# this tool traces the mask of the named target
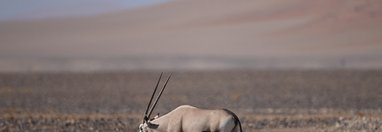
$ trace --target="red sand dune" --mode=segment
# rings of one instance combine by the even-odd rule
[[[89,17],[47,19],[39,20],[6,22],[0,23],[0,66],[2,70],[21,70],[48,69],[56,70],[68,68],[80,69],[109,69],[125,67],[126,69],[153,68],[188,68],[192,69],[215,68],[273,68],[287,67],[298,68],[382,68],[382,1],[376,0],[323,0],[317,1],[309,0],[254,0],[250,1],[242,0],[213,0],[209,1],[199,0],[180,0],[149,7]],[[112,63],[120,62],[114,65],[110,64],[110,58]]]

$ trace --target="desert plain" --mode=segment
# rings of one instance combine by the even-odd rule
[[[235,112],[241,120],[245,131],[363,131],[381,131],[381,99],[382,92],[380,87],[382,74],[380,71],[350,71],[342,70],[282,71],[272,70],[254,71],[238,70],[235,71],[174,72],[172,78],[157,107],[154,112],[164,114],[180,105],[185,104],[196,106],[202,108],[210,108],[214,109],[227,108]],[[0,127],[2,131],[22,131],[26,130],[39,131],[137,131],[137,126],[142,120],[144,111],[160,72],[141,72],[82,73],[38,73],[0,74],[0,102],[1,108]]]
[[[0,131],[137,131],[150,95],[161,72],[174,74],[155,111],[162,115],[182,104],[214,109],[228,108],[238,115],[246,132],[257,131],[274,132],[313,131],[333,132],[342,131],[382,131],[382,13],[382,3],[378,0],[282,0],[255,0],[251,1],[241,0],[175,0],[149,6],[95,15],[37,19],[0,21]]]

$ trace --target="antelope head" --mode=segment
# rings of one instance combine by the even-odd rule
[[[150,118],[151,115],[156,105],[164,90],[167,85],[168,82],[171,76],[171,74],[170,74],[161,90],[157,96],[154,102],[151,107],[152,100],[153,100],[160,82],[163,74],[163,72],[162,72],[157,82],[153,93],[152,94],[146,109],[144,115],[142,124],[139,125],[139,132],[149,132],[150,129],[155,129],[160,125],[156,124],[152,124]],[[157,116],[156,117],[157,119]]]

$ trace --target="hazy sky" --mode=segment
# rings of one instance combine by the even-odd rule
[[[22,19],[41,18],[61,16],[72,16],[91,15],[99,13],[104,13],[110,11],[122,10],[130,8],[158,3],[163,2],[167,0],[0,0],[0,21],[9,20]]]

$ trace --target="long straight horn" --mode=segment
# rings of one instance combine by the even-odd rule
[[[154,92],[153,92],[149,102],[147,106],[146,110],[144,114],[144,121],[147,121],[149,119],[148,112],[149,109],[155,94],[159,85],[161,78],[163,74],[163,71],[160,75],[160,76],[154,90]]]
[[[156,99],[153,105],[150,110],[149,115],[148,113],[149,118],[152,113],[156,105],[164,90],[167,85],[168,82],[171,77],[172,74],[170,74],[164,85]]]

